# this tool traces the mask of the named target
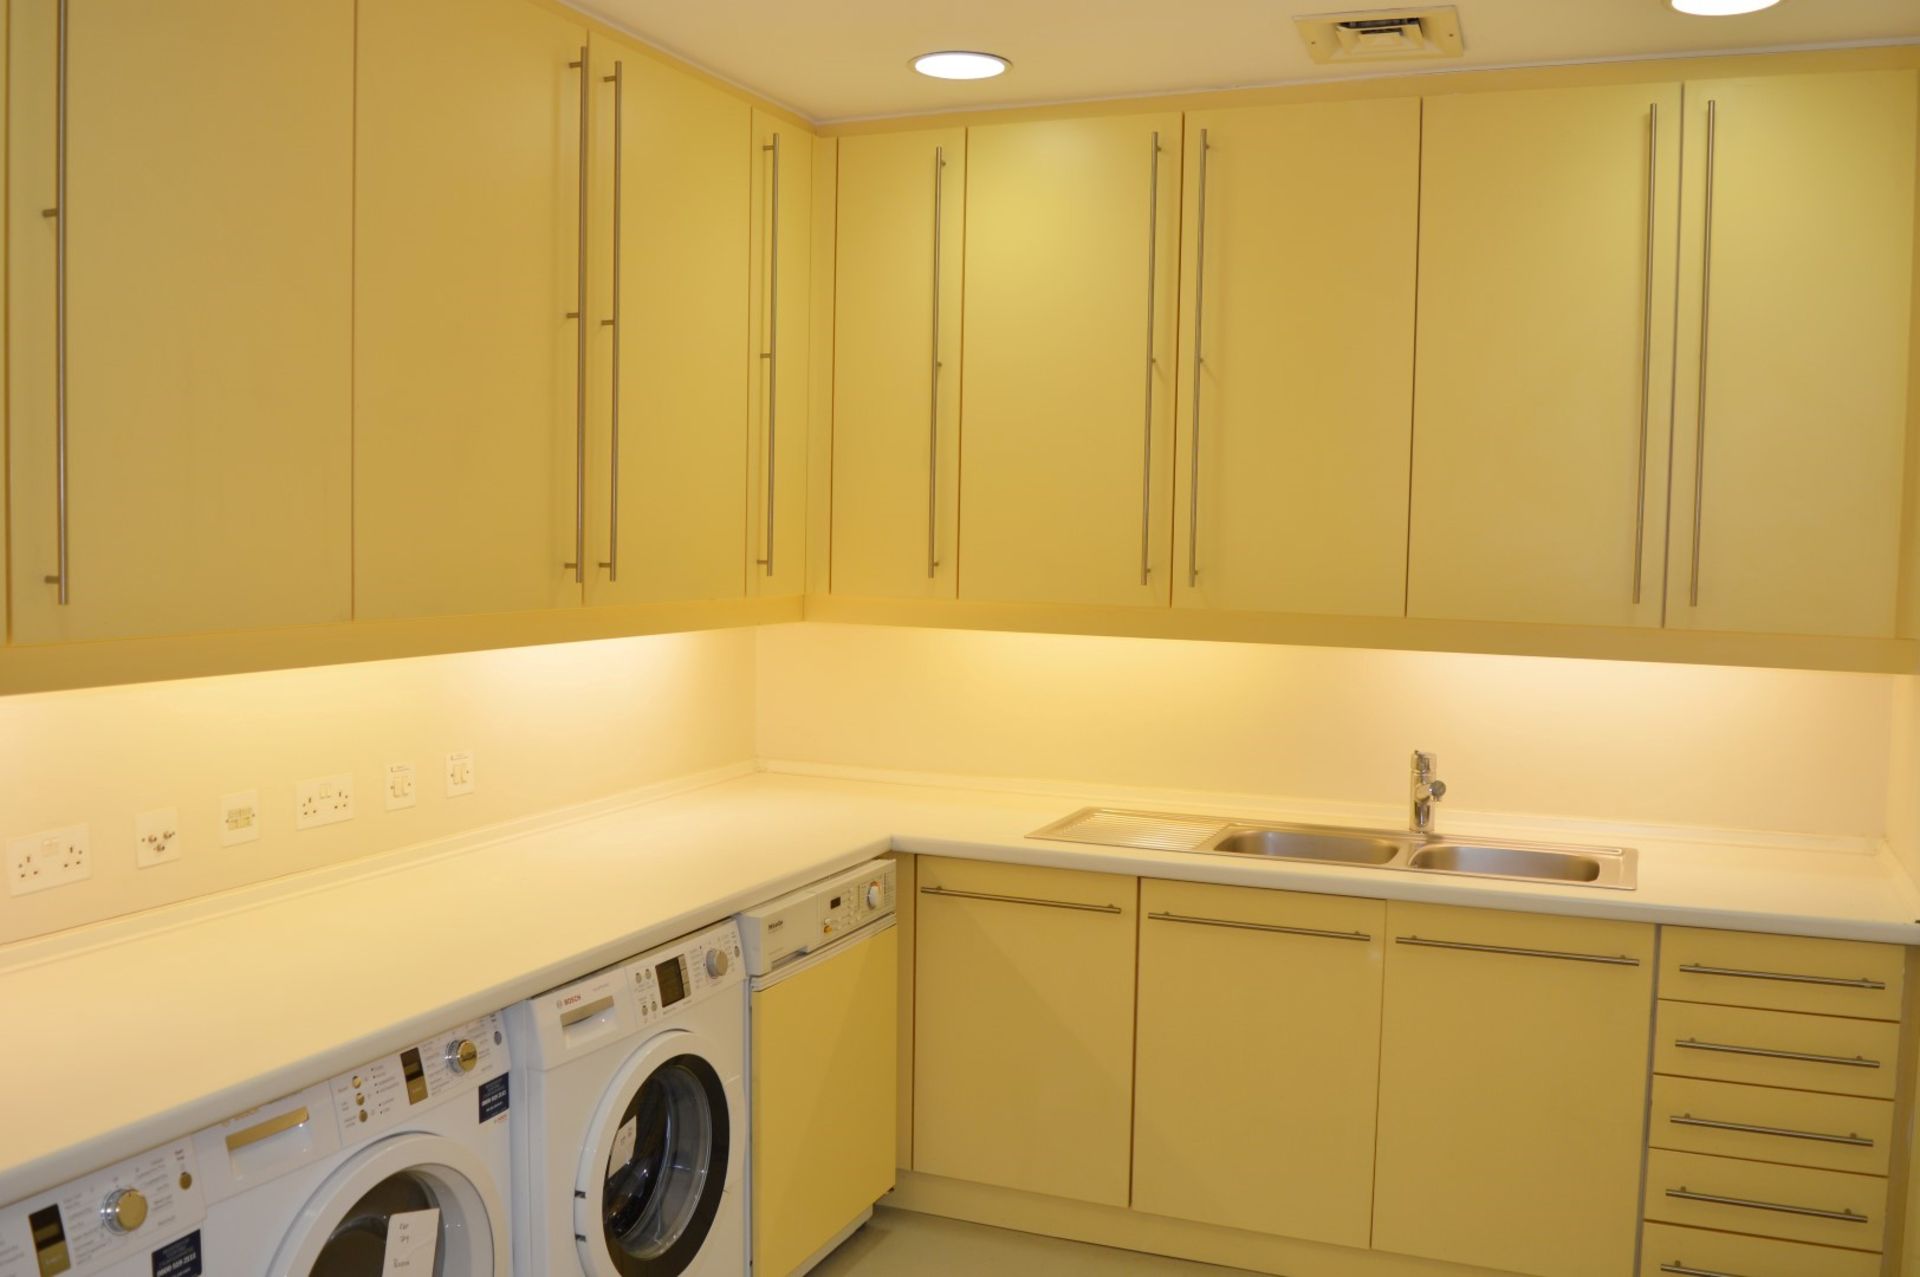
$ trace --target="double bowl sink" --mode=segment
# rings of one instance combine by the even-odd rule
[[[1153,850],[1165,850],[1534,882],[1631,890],[1636,886],[1636,852],[1632,849],[1452,838],[1408,832],[1213,818],[1095,807],[1082,809],[1029,835],[1034,838]]]

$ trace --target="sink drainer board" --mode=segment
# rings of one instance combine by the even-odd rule
[[[1029,837],[1152,850],[1185,851],[1197,850],[1233,822],[1223,819],[1094,807],[1079,810],[1032,833]]]

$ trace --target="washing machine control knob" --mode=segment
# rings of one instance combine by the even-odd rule
[[[876,910],[880,908],[883,902],[884,894],[882,885],[878,880],[868,884],[865,889],[864,898],[866,908],[870,910]]]
[[[134,1232],[144,1223],[148,1216],[148,1204],[144,1195],[136,1188],[121,1188],[109,1194],[101,1208],[101,1214],[104,1225],[111,1233],[122,1235]]]
[[[469,1073],[477,1066],[478,1052],[476,1044],[470,1039],[460,1039],[447,1044],[445,1058],[449,1066],[461,1073]]]
[[[705,961],[705,968],[709,977],[718,978],[724,976],[730,968],[730,960],[728,955],[724,950],[718,949],[708,950]]]

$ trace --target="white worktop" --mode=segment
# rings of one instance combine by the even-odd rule
[[[1034,841],[1028,833],[1078,807],[1123,796],[1050,794],[761,773],[592,817],[560,816],[538,830],[321,882],[297,882],[241,908],[159,911],[91,946],[19,947],[0,971],[0,1204],[6,1204],[353,1067],[470,1017],[489,1012],[727,916],[741,908],[890,849],[1130,874],[1601,917],[1920,944],[1920,891],[1884,848],[1742,835],[1576,839],[1628,843],[1640,849],[1637,891],[1621,891]],[[1447,832],[1541,836],[1541,823],[1454,822],[1441,813]],[[1177,808],[1272,819],[1290,813],[1215,802]]]

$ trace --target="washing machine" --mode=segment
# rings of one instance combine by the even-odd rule
[[[738,1277],[746,1268],[745,1164],[745,994],[738,929],[729,921],[531,999],[506,1013],[514,1050],[515,1268],[524,1277]]]
[[[508,1277],[510,1261],[510,1064],[502,1018],[496,1014],[471,1021],[331,1079],[0,1211],[0,1277],[490,1277]]]

